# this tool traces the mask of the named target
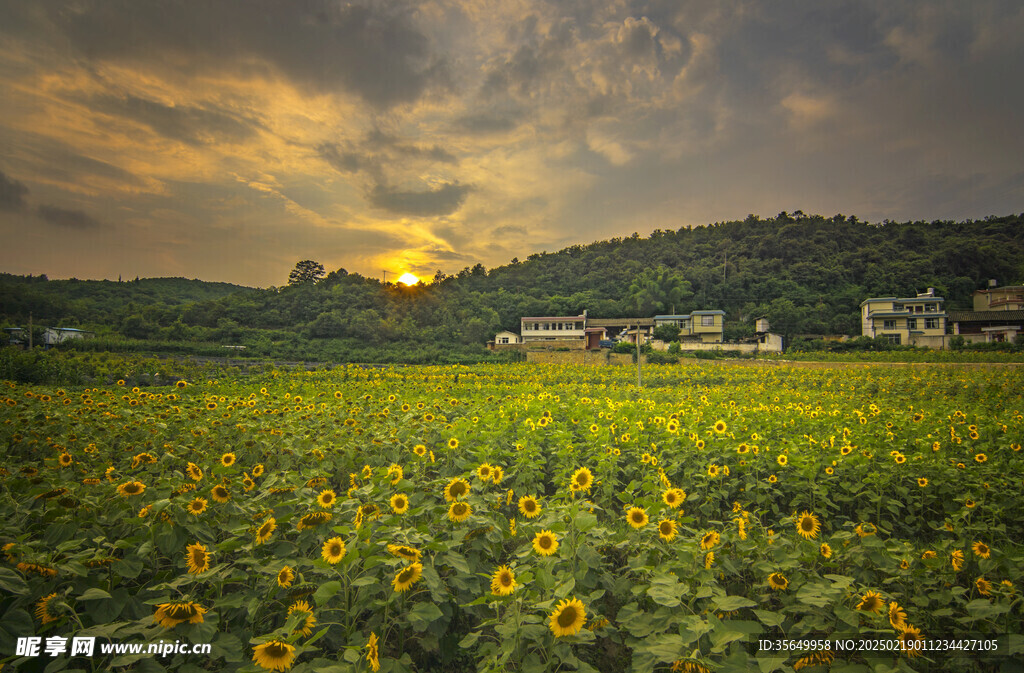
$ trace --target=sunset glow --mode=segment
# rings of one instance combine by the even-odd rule
[[[412,286],[419,282],[420,279],[411,273],[406,272],[397,281],[407,286]]]
[[[976,218],[1024,211],[1018,158],[1024,154],[1024,104],[1013,71],[1023,66],[1024,10],[1013,3],[822,3],[805,0],[768,9],[753,0],[693,3],[630,0],[614,3],[455,0],[163,3],[45,1],[0,5],[0,237],[0,266],[7,273],[86,278],[180,276],[266,287],[283,284],[297,260],[314,259],[326,267],[379,277],[382,260],[402,260],[410,273],[427,279],[481,264],[488,268],[574,245],[786,211],[853,215],[872,222]]]

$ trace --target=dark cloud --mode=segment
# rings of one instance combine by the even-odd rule
[[[75,229],[91,229],[99,227],[100,223],[96,220],[82,211],[65,209],[51,206],[38,206],[37,211],[39,216],[48,223],[59,226]]]
[[[352,5],[322,0],[283,3],[278,0],[222,0],[214,3],[199,1],[139,3],[135,0],[88,1],[72,3],[50,2],[50,18],[75,48],[89,59],[143,62],[158,68],[172,68],[184,74],[208,70],[225,69],[241,74],[266,74],[266,65],[301,86],[320,92],[351,91],[380,110],[416,100],[434,85],[446,86],[448,69],[442,59],[433,54],[428,39],[398,8],[390,10],[381,3]]]
[[[456,119],[454,124],[456,128],[465,132],[476,134],[502,133],[510,131],[517,127],[520,122],[513,114],[481,112],[464,116]]]
[[[29,190],[24,184],[14,179],[8,177],[0,170],[0,210],[11,210],[15,211],[20,210],[25,206],[25,199]]]
[[[342,145],[338,144],[324,143],[315,148],[319,155],[338,171],[345,173],[353,173],[363,170],[370,170],[375,169],[375,162],[370,156],[354,150],[350,144]]]
[[[526,228],[518,225],[505,225],[495,228],[492,232],[492,237],[497,238],[512,236],[526,236],[527,232]]]
[[[471,188],[456,182],[446,184],[438,188],[420,192],[395,190],[378,184],[369,195],[369,200],[375,206],[399,214],[424,217],[448,215],[456,211],[462,204]]]
[[[91,102],[93,108],[99,111],[129,118],[149,126],[158,134],[190,144],[237,143],[250,139],[255,132],[251,124],[227,113],[184,105],[169,106],[132,95],[117,96],[106,95],[94,98]]]

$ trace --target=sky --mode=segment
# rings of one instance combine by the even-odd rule
[[[1024,5],[1017,0],[971,2],[682,0],[376,0],[364,3],[321,0],[0,0],[0,272],[86,278],[182,276],[258,287],[281,286],[299,259],[391,280],[408,271],[425,278],[481,263],[488,268],[574,244],[786,212],[854,215],[865,221],[958,220],[1024,212]]]

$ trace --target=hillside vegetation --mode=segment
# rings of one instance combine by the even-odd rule
[[[585,309],[595,317],[629,316],[716,308],[726,310],[726,339],[752,333],[753,319],[763,316],[788,339],[801,334],[859,334],[858,304],[869,296],[910,296],[931,286],[946,299],[946,309],[970,309],[972,292],[996,278],[1001,284],[1020,283],[1024,276],[1024,214],[960,222],[865,223],[854,217],[806,215],[798,212],[767,219],[751,216],[744,220],[619,238],[542,253],[489,270],[478,264],[448,277],[440,271],[429,285],[397,286],[338,269],[319,279],[264,290],[181,279],[146,279],[123,283],[0,276],[0,310],[5,324],[24,326],[30,309],[37,322],[93,329],[100,337],[85,347],[223,354],[222,345],[245,346],[247,355],[345,361],[412,362],[470,361],[484,357],[483,343],[501,329],[518,330],[521,315],[578,315]]]

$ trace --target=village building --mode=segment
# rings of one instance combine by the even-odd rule
[[[868,298],[861,303],[862,335],[874,338],[881,337],[896,345],[909,345],[934,348],[945,348],[947,342],[946,331],[947,316],[943,306],[944,299],[935,295],[934,288],[930,288],[926,291],[912,298],[886,297]]]

